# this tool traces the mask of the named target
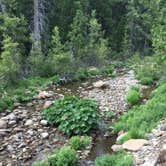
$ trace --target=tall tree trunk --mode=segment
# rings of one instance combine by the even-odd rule
[[[44,31],[45,23],[44,19],[45,15],[44,0],[34,0],[34,43],[33,48],[36,53],[38,53],[39,50],[40,52],[41,46],[41,35]]]
[[[0,0],[0,7],[3,14],[3,15],[7,15],[7,12],[6,7],[3,2],[4,1]]]

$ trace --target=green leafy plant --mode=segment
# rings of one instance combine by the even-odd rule
[[[13,99],[15,98],[7,97],[4,97],[0,98],[0,112],[1,112],[7,109],[13,109],[14,106],[13,105],[15,100]]]
[[[112,118],[116,115],[113,111],[108,111],[110,112],[106,112],[104,115],[104,118],[108,119],[108,120]]]
[[[112,155],[106,154],[97,158],[95,161],[95,166],[132,166],[133,164],[133,158],[131,156],[124,152],[119,152],[119,153]]]
[[[73,96],[69,96],[71,97],[65,97],[64,99],[60,99],[55,102],[52,106],[44,110],[43,114],[46,119],[51,123],[56,124],[58,125],[60,130],[65,133],[68,134],[82,134],[86,133],[90,130],[96,127],[98,123],[98,113],[97,108],[98,110],[98,105],[96,102],[96,101],[88,99],[83,99]]]
[[[77,164],[78,158],[75,150],[68,146],[65,146],[63,147],[53,155],[48,158],[48,162],[50,166],[76,166]]]
[[[36,162],[32,165],[35,166],[49,166],[48,162]]]
[[[83,148],[86,148],[89,144],[90,146],[91,140],[91,138],[87,136],[86,137],[74,136],[72,138],[71,136],[70,143],[71,147],[75,149],[75,150],[79,150]]]
[[[133,104],[131,105],[137,104],[140,100],[140,93],[136,90],[131,90],[128,94],[126,98],[128,103]]]

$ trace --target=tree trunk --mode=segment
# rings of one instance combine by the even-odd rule
[[[6,7],[3,3],[2,0],[0,0],[0,7],[3,14],[3,15],[7,15],[7,12]]]
[[[44,31],[45,23],[44,19],[45,15],[44,0],[34,0],[34,43],[33,47],[35,52],[38,52],[41,48],[41,35]]]

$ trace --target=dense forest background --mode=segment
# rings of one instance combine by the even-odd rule
[[[158,61],[165,61],[166,43],[166,21],[165,17],[166,13],[166,0],[86,0],[82,1],[70,0],[0,0],[0,79],[5,84],[16,82],[19,79],[30,75],[45,76],[50,76],[57,74],[64,76],[71,75],[81,67],[87,67],[92,66],[101,67],[102,65],[109,64],[115,59],[119,59],[123,60],[136,54],[142,57],[149,55],[154,55],[158,56]]]

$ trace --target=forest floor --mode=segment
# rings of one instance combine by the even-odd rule
[[[138,81],[136,80],[132,71],[130,71],[113,78],[103,78],[101,81],[105,83],[108,86],[105,88],[98,88],[94,87],[93,81],[83,83],[75,84],[64,86],[56,86],[58,85],[51,86],[45,89],[35,96],[33,100],[27,103],[16,103],[16,108],[11,112],[6,112],[0,113],[0,126],[3,125],[3,127],[0,131],[0,166],[27,166],[31,165],[34,161],[43,159],[55,149],[64,145],[68,143],[68,137],[59,132],[57,128],[48,124],[42,117],[42,110],[52,104],[56,99],[61,98],[65,95],[80,95],[80,97],[90,98],[94,98],[99,102],[100,106],[100,114],[104,116],[105,113],[112,111],[118,116],[122,114],[127,111],[128,107],[126,103],[126,96],[131,86],[138,84]],[[138,152],[133,154],[136,158],[138,165],[143,165],[144,158],[147,156],[146,160],[153,159],[152,154],[160,153],[160,148],[155,148],[161,146],[162,146],[164,151],[165,145],[164,147],[165,142],[161,141],[166,137],[166,131],[162,131],[157,135],[157,139],[155,136],[150,139],[149,147],[147,146]],[[145,166],[154,166],[152,165],[144,165]],[[141,154],[145,154],[143,158]],[[153,142],[156,145],[152,146]],[[110,121],[113,122],[114,120]]]

